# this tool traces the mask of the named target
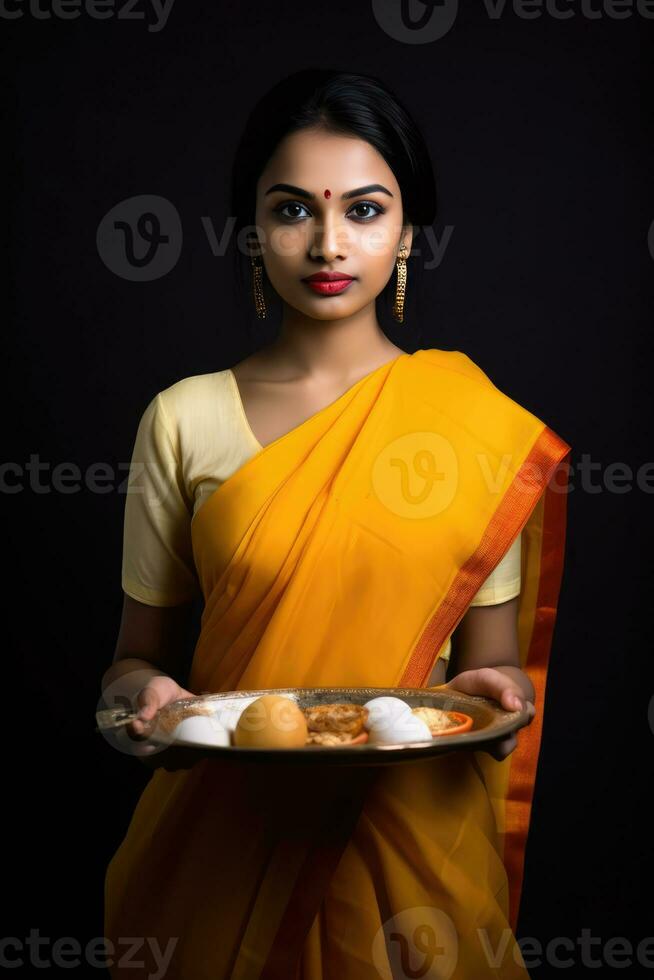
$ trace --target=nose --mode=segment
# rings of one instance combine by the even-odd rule
[[[310,247],[310,255],[312,259],[330,262],[344,258],[346,254],[346,232],[333,214],[325,213],[322,225],[318,224],[314,226],[313,238]]]

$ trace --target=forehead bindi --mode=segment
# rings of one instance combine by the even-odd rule
[[[327,200],[328,199],[331,197],[331,192],[329,189],[325,189],[324,192],[324,196]]]

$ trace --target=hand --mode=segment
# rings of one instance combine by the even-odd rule
[[[155,675],[150,680],[139,692],[136,699],[138,714],[136,718],[126,726],[128,734],[137,741],[147,739],[151,729],[153,720],[157,712],[166,705],[179,699],[196,697],[193,693],[181,687],[173,678],[166,675]]]
[[[182,698],[192,698],[197,696],[180,686],[168,675],[155,675],[139,692],[136,699],[138,716],[125,726],[124,737],[130,740],[132,753],[147,767],[152,770],[161,767],[169,771],[188,767],[188,759],[181,748],[183,758],[179,758],[180,748],[173,746],[165,748],[148,741],[153,725],[156,713],[167,704]]]
[[[497,701],[503,709],[510,711],[520,710],[527,706],[529,716],[517,727],[523,727],[530,724],[536,712],[533,702],[525,698],[524,692],[517,683],[501,671],[491,667],[483,667],[462,672],[440,687],[454,689],[471,695],[488,697]],[[517,735],[513,734],[488,743],[482,750],[488,752],[495,760],[502,761],[517,747]]]

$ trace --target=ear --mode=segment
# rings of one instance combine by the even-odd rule
[[[256,234],[249,234],[246,238],[249,258],[258,258],[262,257],[262,252],[261,245]]]
[[[407,255],[410,255],[414,236],[414,226],[410,224],[402,226],[402,233],[400,241],[400,246],[404,241],[407,251]]]

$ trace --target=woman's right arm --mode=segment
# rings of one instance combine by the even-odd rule
[[[186,641],[193,605],[192,601],[182,605],[162,607],[147,605],[125,594],[119,632],[112,664],[103,675],[101,685],[105,700],[112,706],[122,703],[139,712],[139,718],[126,727],[129,734],[136,737],[145,735],[145,722],[152,719],[159,708],[173,700],[195,696],[184,687],[189,669]]]

